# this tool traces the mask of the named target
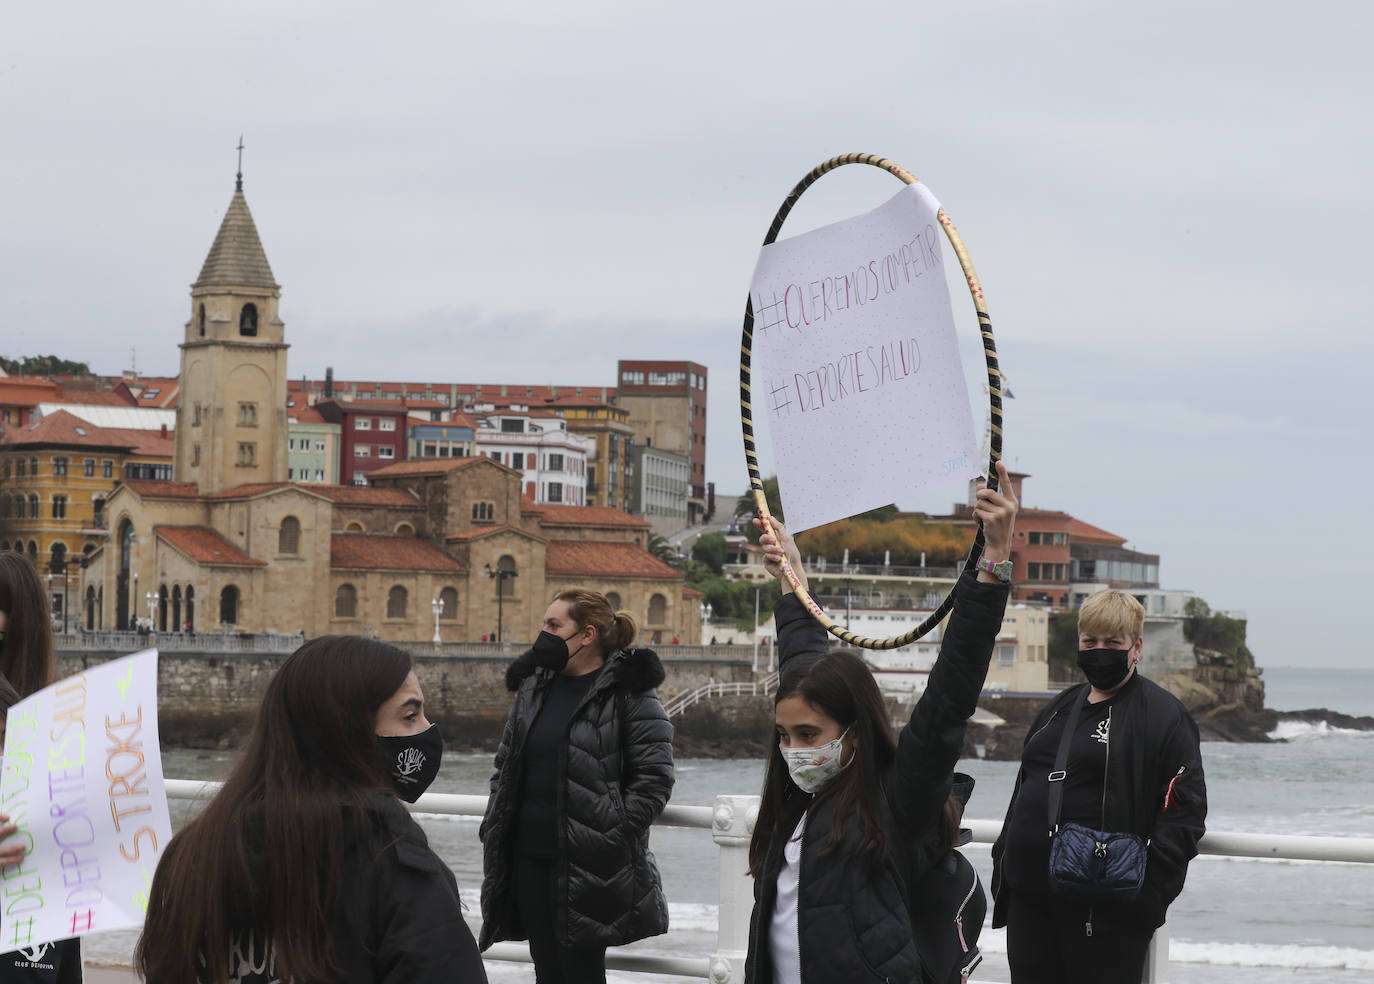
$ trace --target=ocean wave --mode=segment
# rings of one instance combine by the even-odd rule
[[[1280,721],[1269,734],[1270,739],[1298,742],[1334,737],[1374,739],[1374,732],[1335,727],[1328,724],[1325,720],[1315,722],[1295,721]]]
[[[1374,951],[1342,947],[1318,945],[1198,942],[1175,939],[1170,943],[1169,956],[1170,962],[1248,967],[1276,967],[1290,969],[1337,969],[1374,971]]]

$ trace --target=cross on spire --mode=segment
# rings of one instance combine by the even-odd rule
[[[242,191],[243,178],[242,173],[242,154],[244,147],[243,137],[241,133],[239,142],[237,146],[238,156],[238,170],[236,176],[236,191]]]

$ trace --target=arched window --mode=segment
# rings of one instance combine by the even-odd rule
[[[37,544],[35,540],[30,540],[28,544],[28,557],[30,561],[36,565],[37,564],[38,552]]]
[[[361,523],[354,521],[348,523],[345,528],[345,532],[356,532],[360,533],[365,531]]]
[[[190,632],[194,631],[195,625],[194,600],[195,593],[194,587],[188,585],[185,594],[186,605],[185,620],[186,631]]]
[[[92,586],[87,586],[85,601],[86,603],[86,630],[91,631],[95,630],[96,599],[96,589]]]
[[[171,627],[172,631],[177,632],[183,631],[183,622],[181,617],[182,599],[182,590],[180,585],[174,585],[172,592],[172,604]]]
[[[395,528],[395,533],[399,535],[413,535],[415,531],[412,525],[408,523],[401,523]]]
[[[159,586],[158,599],[158,631],[166,633],[168,629],[169,601],[169,594],[167,585],[163,584]]]
[[[336,591],[335,606],[335,618],[355,618],[357,607],[357,590],[352,584],[341,584]]]
[[[404,587],[396,585],[389,590],[387,602],[387,618],[396,619],[405,618],[408,601],[408,593]]]
[[[516,578],[515,573],[517,571],[515,559],[509,555],[504,555],[499,559],[497,567],[501,571],[509,571],[513,573],[497,579],[499,595],[504,598],[513,598],[515,594],[514,582]]]
[[[278,553],[294,555],[299,553],[301,526],[300,522],[295,516],[288,516],[282,520],[279,531]]]
[[[50,549],[50,571],[54,573],[58,573],[62,572],[66,565],[66,558],[67,548],[65,544],[61,542],[54,542]]]
[[[247,303],[242,308],[240,317],[239,334],[245,337],[256,337],[258,333],[258,312],[255,304]]]
[[[444,621],[456,620],[458,616],[458,593],[454,587],[444,587],[439,594],[439,601],[443,604],[443,609],[439,618]]]
[[[204,304],[200,304],[198,312],[198,331],[199,337],[205,337],[206,333],[206,313]]]
[[[39,518],[39,497],[35,494],[30,494],[29,499],[29,519],[35,519]]]
[[[613,612],[618,611],[622,609],[622,600],[619,594],[614,592],[608,592],[605,596]]]
[[[649,601],[648,612],[648,621],[650,625],[662,625],[666,623],[667,617],[667,603],[665,597],[660,594],[654,594]]]
[[[232,625],[237,624],[239,600],[239,589],[233,585],[228,585],[222,589],[220,596],[220,623]]]
[[[135,540],[133,523],[125,517],[119,525],[118,541],[119,545],[118,571],[116,586],[116,629],[125,630],[133,628],[132,621],[135,609],[132,597],[131,571],[133,547]]]

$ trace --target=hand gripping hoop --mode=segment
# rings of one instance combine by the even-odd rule
[[[997,489],[996,463],[1001,459],[1003,432],[1003,391],[991,322],[985,306],[983,291],[966,248],[943,207],[937,217],[955,253],[967,281],[983,340],[988,376],[991,439],[987,481],[989,488]],[[849,645],[878,650],[900,648],[926,635],[952,609],[957,591],[957,581],[935,612],[916,628],[900,636],[880,639],[857,635],[827,616],[801,585],[786,559],[782,568],[792,588],[807,610],[832,634]],[[758,466],[751,407],[751,353],[754,319],[751,299],[747,297],[742,330],[740,377],[740,409],[747,469],[757,514],[771,528],[771,518]],[[775,242],[783,224],[800,197],[820,176],[847,164],[866,164],[888,171],[906,184],[915,184],[919,180],[894,162],[872,154],[847,154],[825,161],[805,176],[787,195],[764,238],[763,246]],[[962,569],[972,571],[985,545],[981,523]]]

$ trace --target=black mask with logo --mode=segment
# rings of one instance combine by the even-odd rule
[[[534,665],[558,672],[564,669],[572,657],[586,647],[580,645],[577,650],[570,653],[568,647],[569,640],[547,631],[541,631],[528,653],[527,656]]]
[[[432,724],[429,728],[417,735],[388,736],[376,735],[376,742],[397,795],[407,803],[414,803],[432,783],[439,769],[443,750],[443,743],[437,724]]]
[[[1091,685],[1101,691],[1108,691],[1124,683],[1130,669],[1130,658],[1131,648],[1119,649],[1098,648],[1087,650],[1079,650],[1077,664]]]

